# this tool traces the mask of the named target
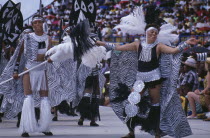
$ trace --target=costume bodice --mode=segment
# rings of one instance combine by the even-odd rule
[[[27,60],[34,61],[36,61],[38,53],[39,54],[45,54],[45,53],[47,50],[49,43],[48,35],[44,34],[42,36],[38,36],[34,33],[29,33],[31,34],[26,34],[25,38],[24,39],[24,54]]]
[[[159,57],[158,59],[156,51],[157,46],[156,42],[152,47],[148,48],[144,48],[148,46],[143,47],[142,44],[143,43],[140,43],[138,51],[138,71],[141,72],[148,72],[153,70],[159,67]],[[146,57],[146,60],[144,60],[145,58]],[[143,53],[144,55],[142,56]],[[149,52],[147,53],[145,52]],[[146,55],[145,54],[146,53]]]

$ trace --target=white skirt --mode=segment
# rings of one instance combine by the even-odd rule
[[[46,64],[44,64],[44,65],[37,68],[29,72],[30,79],[31,89],[33,91],[39,91],[44,90],[44,91],[48,90],[46,76]],[[29,69],[40,64],[41,63],[43,62],[31,61],[29,61],[27,62],[25,67],[28,69]]]

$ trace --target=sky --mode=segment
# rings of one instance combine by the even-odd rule
[[[26,19],[27,18],[36,12],[39,8],[39,6],[40,0],[11,0],[15,3],[21,2],[21,10],[23,15],[23,19]],[[54,0],[42,0],[42,2],[44,5],[45,6],[46,6],[52,2]],[[9,0],[0,0],[0,4],[3,5]]]

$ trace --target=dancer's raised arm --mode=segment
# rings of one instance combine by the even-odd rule
[[[191,38],[189,39],[183,43],[174,48],[173,48],[161,43],[158,44],[158,49],[159,49],[161,53],[166,53],[173,54],[178,53],[184,50],[185,49],[190,47],[190,45],[194,45],[197,44],[198,40],[194,38]]]
[[[99,41],[96,41],[96,45],[103,46],[107,49],[110,50],[126,51],[137,51],[138,49],[139,43],[141,42],[138,41],[123,45],[116,44]]]

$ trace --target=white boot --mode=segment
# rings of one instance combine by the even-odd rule
[[[35,116],[34,101],[33,97],[31,96],[33,95],[27,95],[25,99],[24,100],[23,106],[22,109],[21,119],[20,124],[19,131],[22,135],[22,133],[26,133],[37,132],[37,122]]]
[[[49,127],[49,126],[52,121],[51,107],[49,103],[48,97],[43,97],[41,98],[40,113],[39,128],[39,132],[50,132]]]

